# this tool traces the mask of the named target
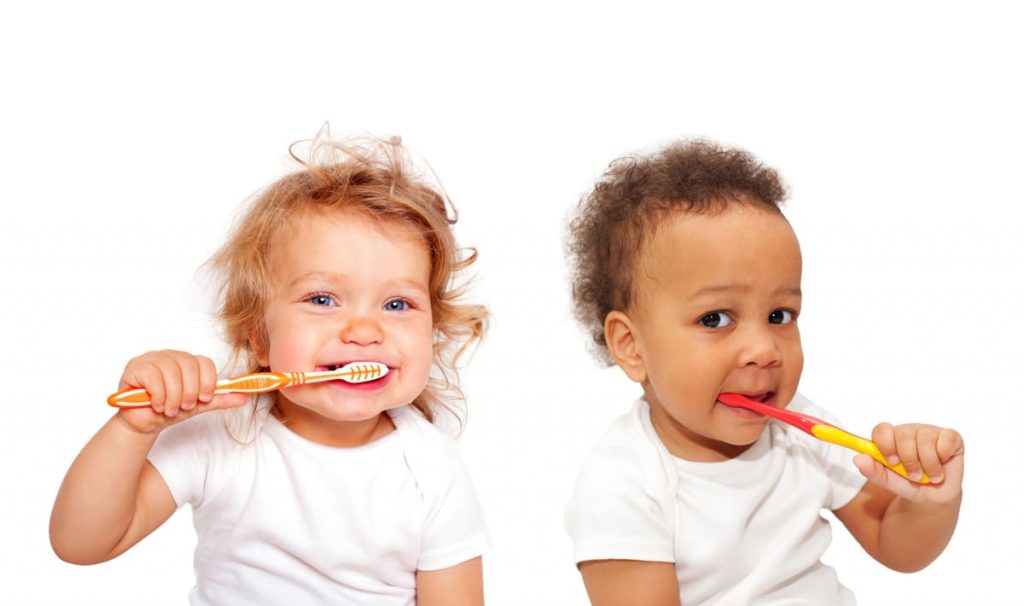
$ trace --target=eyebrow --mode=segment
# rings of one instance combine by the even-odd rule
[[[350,278],[346,275],[333,272],[317,271],[313,271],[298,276],[290,282],[289,287],[293,287],[302,282],[308,280],[324,280],[332,282],[345,282]],[[415,280],[407,278],[397,278],[399,279],[390,280],[385,283],[389,286],[406,287],[421,291],[425,293],[429,291],[428,287]]]
[[[751,291],[749,286],[737,284],[728,284],[705,287],[700,289],[691,295],[694,298],[705,295],[734,292],[743,293]],[[802,296],[802,290],[798,287],[781,287],[772,294],[779,295],[785,295]]]

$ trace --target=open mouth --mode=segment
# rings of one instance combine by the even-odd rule
[[[717,403],[724,406],[732,411],[743,416],[756,416],[760,417],[764,414],[757,410],[757,405],[762,405],[771,407],[775,407],[775,400],[776,392],[772,391],[754,392],[730,391],[724,391],[719,394]],[[729,403],[723,402],[722,396],[733,396],[728,398]],[[749,405],[744,405],[743,401],[749,402]],[[737,401],[736,395],[741,397]]]

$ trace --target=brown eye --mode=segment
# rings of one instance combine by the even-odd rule
[[[721,311],[717,311],[704,315],[699,319],[699,323],[703,326],[709,328],[722,328],[731,324],[735,321],[733,319],[727,312]]]
[[[769,316],[769,322],[773,324],[788,324],[794,321],[794,315],[792,311],[788,310],[774,310]]]

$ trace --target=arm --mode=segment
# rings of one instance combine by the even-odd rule
[[[593,560],[581,562],[579,568],[592,606],[629,606],[642,603],[646,606],[680,606],[679,590],[674,563],[627,560]]]
[[[50,540],[55,553],[65,561],[78,564],[93,564],[112,559],[132,546],[164,522],[176,508],[170,492],[157,471],[145,459],[157,434],[140,434],[130,429],[115,414],[88,443],[72,464],[59,491],[50,520]]]
[[[243,403],[245,398],[236,393],[212,398],[217,373],[211,361],[179,352],[151,352],[130,361],[120,382],[121,389],[144,387],[152,397],[152,407],[143,409],[121,410],[102,427],[83,449],[71,466],[57,495],[50,521],[50,540],[55,553],[65,561],[81,564],[93,564],[111,559],[124,552],[164,522],[176,508],[172,495],[160,475],[145,459],[161,430],[196,413],[200,402],[210,402],[203,411]]]
[[[477,557],[460,564],[444,569],[429,571],[417,571],[417,605],[422,606],[483,606],[484,600],[481,557]]]
[[[851,502],[834,512],[837,517],[871,556],[884,565],[902,572],[912,572],[922,569],[938,557],[948,543],[956,526],[962,495],[962,485],[964,444],[960,435],[954,430],[915,424],[896,427],[882,423],[873,432],[872,438],[886,458],[896,457],[903,463],[911,477],[919,477],[922,470],[933,480],[931,486],[909,482],[865,455],[856,456],[855,463],[869,481]]]

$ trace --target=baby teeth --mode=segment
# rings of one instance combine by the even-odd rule
[[[366,382],[378,379],[384,376],[388,373],[389,369],[385,364],[377,362],[355,362],[344,365],[331,373],[338,376],[335,378],[351,383],[359,383]]]

